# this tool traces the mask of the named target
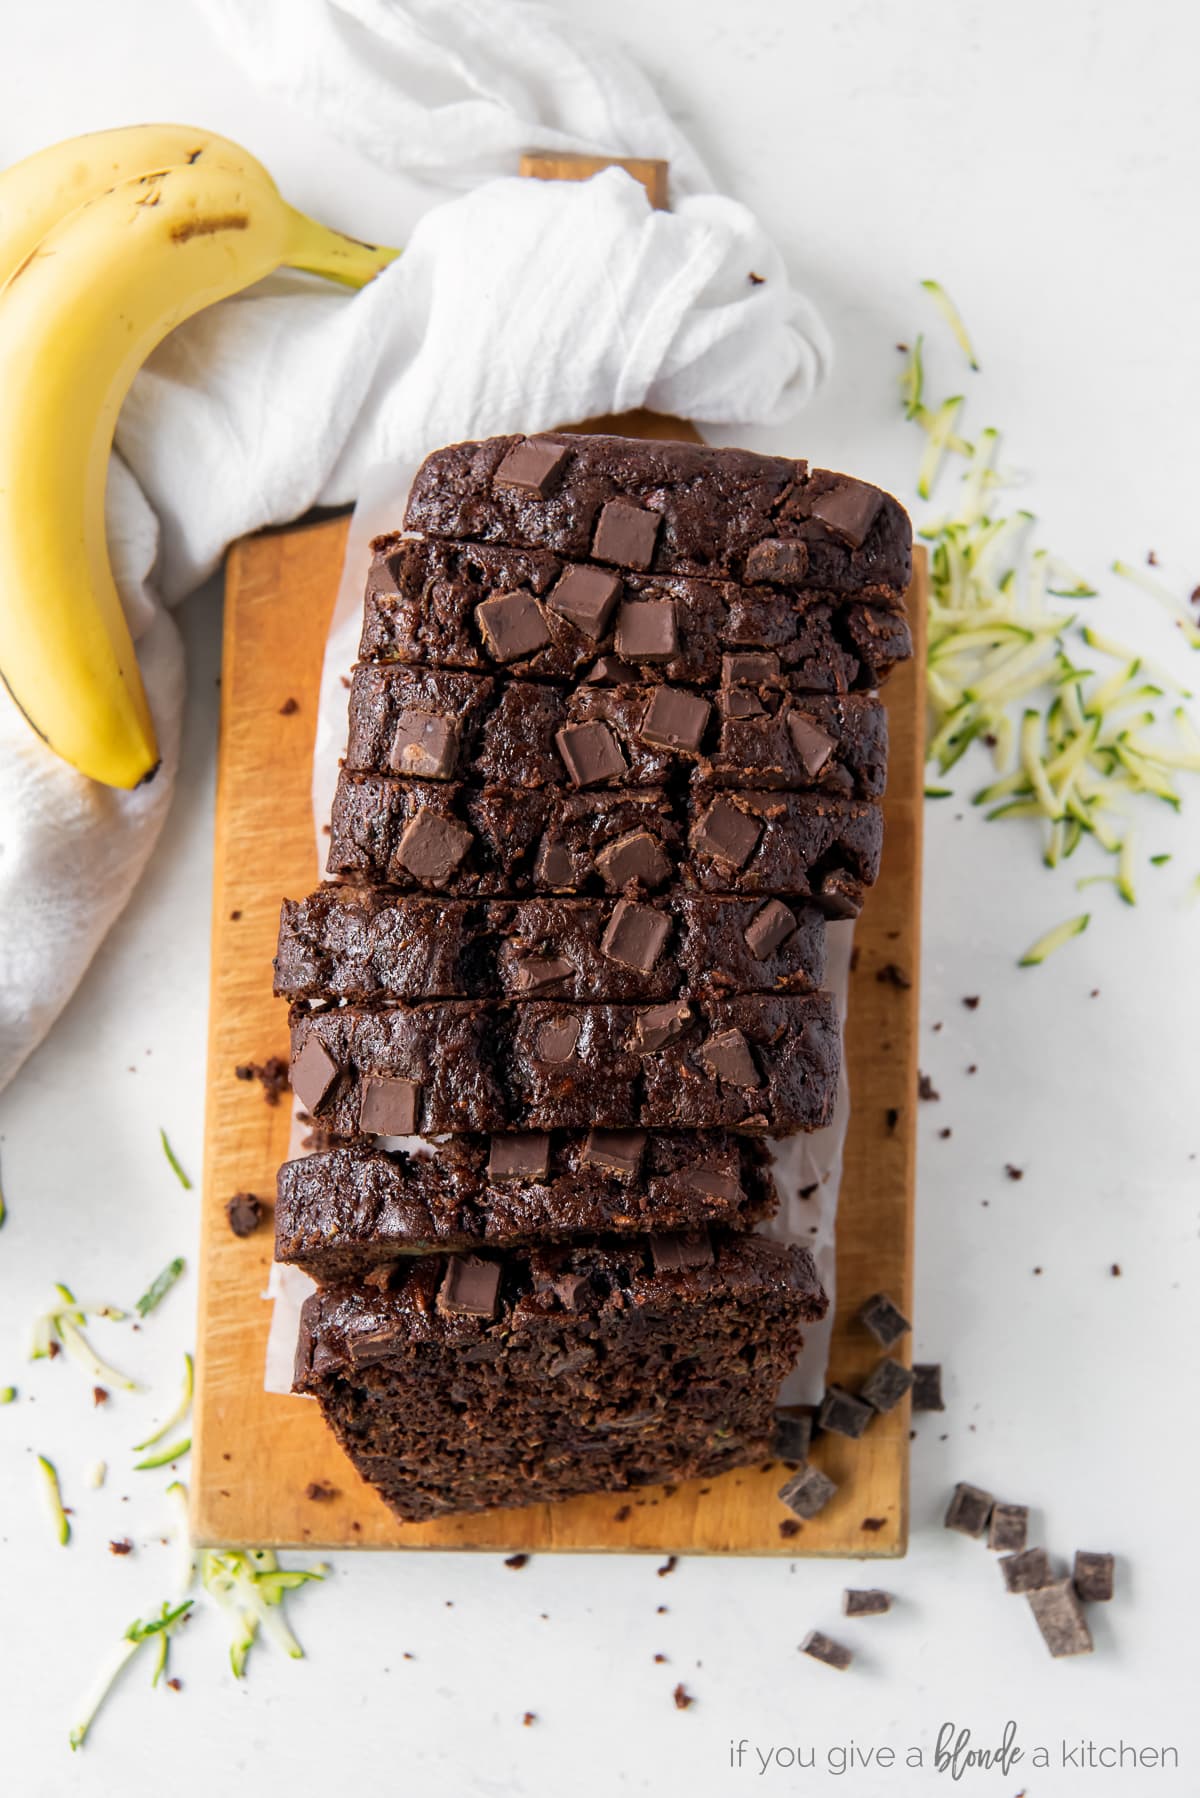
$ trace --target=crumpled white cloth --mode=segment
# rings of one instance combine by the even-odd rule
[[[113,560],[160,736],[164,767],[145,790],[122,795],[89,783],[44,750],[4,694],[0,699],[0,1086],[53,1023],[137,881],[168,809],[177,762],[184,675],[178,633],[166,612],[216,567],[231,540],[319,505],[353,501],[368,469],[464,437],[528,430],[641,405],[707,422],[769,422],[789,416],[807,400],[830,354],[825,330],[810,304],[791,287],[777,251],[746,207],[706,191],[703,167],[643,77],[613,47],[531,0],[198,0],[229,52],[256,78],[280,86],[302,112],[386,170],[418,170],[476,184],[422,216],[398,260],[358,295],[285,274],[201,314],[172,334],[138,377],[120,417],[107,501]],[[637,182],[615,168],[581,184],[484,177],[524,145],[671,158],[676,209],[655,213]]]

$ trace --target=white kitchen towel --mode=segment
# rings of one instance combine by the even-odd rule
[[[463,437],[530,430],[642,404],[702,421],[761,423],[790,416],[809,396],[830,353],[820,318],[790,283],[774,245],[744,206],[701,190],[705,172],[645,80],[614,49],[543,6],[512,0],[199,0],[229,50],[255,78],[281,83],[302,112],[387,170],[421,169],[478,181],[419,220],[400,259],[357,296],[285,275],[203,313],[171,335],[138,378],[120,418],[108,508],[117,572],[165,753],[162,771],[144,791],[125,796],[91,786],[48,754],[4,696],[0,706],[0,1078],[3,1085],[61,1010],[134,885],[160,831],[174,780],[183,685],[178,639],[161,606],[175,604],[217,566],[228,542],[251,530],[355,497],[367,469]],[[616,168],[581,184],[478,177],[524,144],[670,157],[678,175],[674,212],[653,212],[640,185]]]

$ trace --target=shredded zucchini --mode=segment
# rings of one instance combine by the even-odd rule
[[[137,1301],[135,1308],[142,1319],[146,1318],[159,1304],[184,1272],[185,1262],[183,1257],[176,1257],[163,1269]]]
[[[145,1471],[154,1470],[183,1458],[191,1449],[191,1438],[186,1438],[159,1450],[154,1454],[134,1464],[134,1471]]]
[[[1020,958],[1018,965],[1024,967],[1040,965],[1054,952],[1074,937],[1083,933],[1090,921],[1090,914],[1081,914],[1060,924],[1035,941]]]
[[[55,1529],[56,1538],[60,1545],[65,1546],[71,1541],[71,1526],[62,1501],[60,1482],[56,1467],[47,1457],[38,1454],[36,1461],[40,1486]]]
[[[202,1586],[227,1614],[235,1628],[230,1649],[230,1664],[235,1677],[243,1678],[247,1657],[261,1627],[291,1659],[303,1658],[303,1650],[281,1614],[285,1594],[305,1583],[324,1578],[326,1569],[319,1565],[307,1571],[281,1569],[272,1550],[203,1550],[199,1561]]]
[[[975,350],[958,309],[942,285],[936,280],[928,279],[921,282],[923,288],[932,298],[938,307],[963,351],[972,370],[978,371],[980,366]]]
[[[102,1671],[82,1706],[80,1720],[71,1727],[68,1735],[73,1752],[82,1746],[95,1719],[123,1671],[147,1642],[153,1642],[156,1647],[152,1685],[156,1686],[167,1665],[169,1639],[190,1613],[193,1600],[189,1599],[172,1608],[164,1601],[158,1617],[148,1621],[136,1620],[129,1625],[118,1648]]]
[[[176,1407],[156,1431],[134,1446],[134,1452],[140,1453],[162,1441],[166,1435],[184,1421],[191,1406],[194,1393],[194,1363],[191,1353],[184,1353],[185,1369],[180,1399]]]
[[[190,1191],[192,1187],[192,1182],[181,1165],[168,1139],[165,1128],[160,1127],[160,1139],[164,1153],[169,1165],[184,1189]]]

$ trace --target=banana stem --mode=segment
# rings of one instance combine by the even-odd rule
[[[289,241],[286,262],[288,266],[319,275],[355,289],[362,288],[402,253],[398,249],[370,245],[330,229],[289,206]]]

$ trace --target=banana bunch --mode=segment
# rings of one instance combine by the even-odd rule
[[[109,562],[103,518],[107,470],[119,409],[136,373],[160,341],[188,316],[287,265],[360,288],[398,254],[341,236],[302,215],[283,200],[266,170],[239,146],[212,134],[185,127],[147,125],[89,135],[52,147],[0,173],[0,676],[35,733],[83,774],[113,787],[132,788],[153,775],[159,762],[155,731]]]

